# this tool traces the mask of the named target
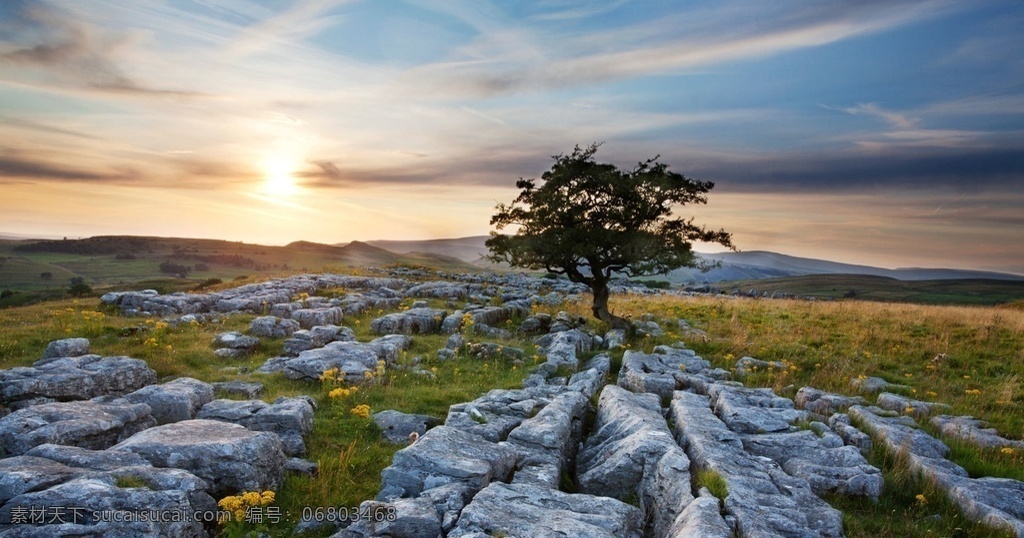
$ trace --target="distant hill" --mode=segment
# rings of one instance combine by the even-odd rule
[[[825,298],[838,298],[926,304],[985,305],[1005,304],[1024,299],[1024,280],[967,279],[915,280],[899,280],[888,277],[869,275],[829,274],[817,274],[758,280],[750,280],[734,282],[723,282],[716,285],[726,292],[736,291],[745,294],[755,290],[758,294],[793,294],[806,297]]]
[[[456,258],[434,253],[400,254],[364,243],[356,242],[341,246],[299,241],[283,247],[204,239],[127,236],[98,236],[80,240],[41,240],[0,241],[0,290],[29,291],[66,287],[71,278],[82,277],[91,286],[124,285],[154,279],[171,279],[182,280],[181,275],[198,282],[215,278],[224,280],[251,275],[274,275],[299,271],[321,271],[333,268],[365,266],[382,266],[398,264],[425,265],[455,271],[478,271],[477,267]]]
[[[743,251],[700,255],[707,260],[720,262],[721,266],[706,273],[695,269],[679,269],[655,278],[670,281],[677,284],[750,280],[817,274],[850,274],[879,276],[902,280],[992,279],[999,280],[1024,280],[1024,275],[967,270],[915,268],[889,269],[792,256],[766,251]],[[483,267],[493,267],[481,258],[489,252],[484,244],[488,236],[473,236],[461,238],[420,241],[368,241],[369,244],[395,252],[410,253],[435,253],[453,257]]]

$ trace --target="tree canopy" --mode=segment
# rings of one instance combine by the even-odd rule
[[[600,144],[595,143],[585,148],[575,147],[571,154],[554,156],[555,164],[537,180],[520,178],[515,186],[522,191],[511,204],[498,204],[490,222],[499,230],[511,225],[519,228],[513,236],[493,232],[485,244],[490,250],[489,260],[506,262],[515,267],[547,270],[588,286],[594,293],[593,316],[617,327],[624,326],[624,321],[608,311],[608,284],[614,275],[638,276],[664,273],[680,267],[702,265],[691,249],[694,241],[717,243],[732,249],[731,235],[723,230],[713,231],[694,224],[693,219],[673,218],[674,207],[689,204],[705,204],[713,183],[693,180],[671,171],[655,157],[639,163],[630,171],[622,171],[612,164],[598,163],[593,158]]]

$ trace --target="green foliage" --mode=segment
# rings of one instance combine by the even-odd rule
[[[697,472],[696,479],[697,488],[707,488],[717,499],[724,500],[728,495],[728,485],[724,477],[716,471],[712,469],[701,469]]]
[[[85,283],[84,278],[80,277],[74,277],[70,279],[70,285],[67,291],[72,296],[79,297],[91,294],[93,293],[92,287]]]
[[[587,284],[594,293],[593,316],[610,323],[619,322],[607,310],[607,284],[614,273],[635,276],[664,273],[683,266],[695,266],[699,263],[691,248],[694,241],[717,243],[731,247],[731,236],[723,230],[711,231],[693,224],[692,219],[672,218],[674,208],[688,204],[704,204],[713,183],[689,179],[668,170],[668,166],[653,159],[638,163],[632,171],[621,171],[612,164],[596,163],[593,158],[599,145],[595,143],[583,150],[577,145],[570,155],[554,156],[555,164],[541,176],[540,186],[534,179],[520,179],[515,186],[522,191],[510,205],[498,204],[490,222],[500,230],[508,226],[520,227],[515,235],[502,235],[494,231],[486,242],[491,262],[567,275],[572,281]]]
[[[115,480],[115,485],[120,488],[141,488],[152,489],[150,485],[146,481],[139,477],[130,475],[117,476]]]

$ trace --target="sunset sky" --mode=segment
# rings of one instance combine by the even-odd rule
[[[532,0],[333,1],[327,0],[4,0],[0,2],[0,234],[45,237],[121,234],[219,238],[266,244],[384,239],[424,239],[487,234],[495,203],[512,201],[518,177],[537,177],[572,146],[604,141],[596,158],[627,168],[656,154],[676,172],[717,183],[706,206],[682,209],[710,227],[732,231],[737,247],[889,267],[923,266],[1002,270],[1024,274],[1024,1],[806,1]]]

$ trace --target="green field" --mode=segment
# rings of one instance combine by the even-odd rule
[[[20,294],[0,300],[0,306],[10,306],[58,296],[68,287],[72,278],[79,277],[96,290],[153,287],[163,292],[187,290],[211,279],[227,281],[243,277],[270,277],[299,272],[319,272],[327,270],[351,270],[358,267],[397,265],[427,265],[448,270],[472,272],[480,269],[454,258],[429,254],[397,254],[362,243],[352,243],[343,247],[304,242],[298,242],[282,247],[213,240],[119,236],[110,236],[76,240],[52,241],[0,241],[0,292],[7,290]],[[160,270],[161,264],[168,263],[189,268],[185,275]]]
[[[829,274],[727,282],[720,283],[718,287],[724,291],[745,293],[754,288],[759,292],[795,294],[807,297],[828,298],[850,298],[862,300],[924,304],[971,305],[997,305],[1024,299],[1024,281],[980,279],[932,280],[907,281],[878,276],[860,275],[841,275]]]

